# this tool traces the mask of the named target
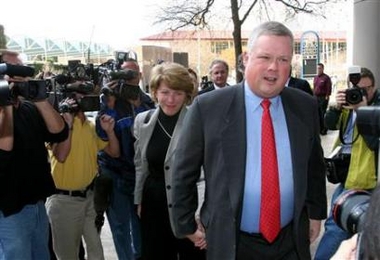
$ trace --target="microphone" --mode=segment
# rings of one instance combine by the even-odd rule
[[[14,65],[6,63],[0,63],[0,74],[6,74],[11,77],[17,76],[24,77],[31,77],[33,76],[35,72],[34,68],[28,66],[18,65]]]

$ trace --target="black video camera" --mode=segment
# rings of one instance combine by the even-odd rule
[[[354,105],[359,103],[363,100],[363,96],[367,96],[367,93],[365,89],[361,88],[356,85],[359,83],[361,76],[361,68],[358,66],[353,66],[349,68],[349,81],[353,84],[352,88],[347,89],[346,92],[346,102],[349,104]]]
[[[76,98],[73,94],[72,98],[75,100],[75,105],[71,105],[71,104],[65,101],[60,102],[59,107],[59,109],[58,109],[60,113],[75,113],[79,111],[87,112],[90,111],[99,111],[100,109],[100,103],[99,96],[95,95],[87,95],[80,98]]]
[[[12,98],[19,96],[21,96],[28,100],[42,100],[47,98],[47,85],[45,80],[30,80],[23,82],[17,81],[13,81],[13,86],[11,90],[9,87],[9,83],[4,79],[3,75],[7,75],[10,77],[18,76],[21,77],[32,77],[35,71],[34,68],[27,66],[7,64],[8,63],[0,63],[0,73],[1,77],[0,82],[0,106],[4,106],[10,104]]]
[[[201,84],[201,89],[203,89],[213,86],[213,82],[208,80],[208,76],[206,75],[201,77],[201,81],[200,86]]]

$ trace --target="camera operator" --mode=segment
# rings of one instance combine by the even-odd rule
[[[332,200],[331,205],[334,205],[335,201],[344,191],[352,189],[357,189],[370,191],[375,188],[377,180],[376,173],[376,169],[378,142],[378,138],[375,136],[362,135],[358,133],[356,122],[356,111],[359,107],[368,106],[380,106],[380,96],[375,86],[375,79],[372,72],[366,68],[361,68],[360,75],[360,80],[357,85],[359,92],[363,94],[357,102],[352,102],[348,94],[347,90],[339,90],[336,95],[336,107],[330,107],[326,114],[325,119],[326,126],[331,130],[339,130],[339,136],[333,147],[341,146],[340,152],[342,160],[341,166],[337,167],[336,171],[345,172],[346,176],[341,177],[340,183],[336,188],[332,196]],[[342,241],[350,237],[350,233],[342,229],[335,223],[331,211],[329,217],[325,223],[325,231],[316,252],[315,259],[330,259],[337,249]]]
[[[65,141],[58,143],[54,143],[49,145],[52,168],[52,174],[57,189],[55,194],[49,197],[46,202],[47,211],[51,225],[54,251],[58,259],[77,259],[81,237],[83,236],[86,246],[86,250],[88,259],[104,259],[103,250],[99,233],[95,225],[96,213],[94,207],[93,180],[97,174],[97,153],[101,149],[111,157],[119,157],[119,144],[113,129],[115,123],[113,118],[107,115],[101,116],[99,120],[101,128],[106,132],[108,143],[97,137],[94,123],[87,119],[86,115],[82,110],[79,101],[84,96],[77,92],[73,92],[71,98],[67,98],[61,102],[60,108],[62,115],[69,127],[69,136]]]
[[[59,142],[65,140],[68,135],[68,126],[46,99],[45,93],[38,95],[32,100],[21,98],[15,93],[14,83],[9,84],[11,89],[9,99],[0,98],[0,200],[0,258],[5,259],[50,259],[48,244],[49,234],[49,223],[44,204],[45,199],[55,192],[55,188],[48,159],[48,153],[45,146],[45,142]],[[11,81],[15,80],[4,74],[4,79]],[[28,78],[18,78],[26,83]],[[12,63],[10,59],[5,62]],[[15,62],[19,63],[16,58]]]
[[[121,154],[119,158],[112,158],[101,151],[98,156],[101,175],[107,176],[114,181],[110,197],[110,199],[104,199],[110,203],[106,213],[111,230],[116,251],[119,259],[135,259],[139,257],[141,253],[140,229],[139,222],[134,203],[134,198],[133,194],[135,183],[134,148],[134,139],[132,131],[132,127],[135,115],[139,113],[155,107],[154,101],[140,89],[139,84],[141,75],[139,66],[136,60],[128,59],[121,65],[122,69],[135,71],[134,77],[123,80],[120,93],[109,93],[105,95],[104,103],[99,115],[107,114],[112,116],[115,120],[115,131],[120,143],[120,150]],[[100,137],[107,139],[103,132],[99,128],[97,119],[97,130]],[[111,89],[120,83],[110,81],[109,85]]]

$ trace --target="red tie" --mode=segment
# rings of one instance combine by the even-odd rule
[[[269,107],[270,107],[271,103],[268,99],[264,99],[261,103],[262,108],[263,106],[262,125],[261,156],[261,196],[260,219],[260,231],[267,241],[272,243],[277,236],[281,228],[280,221],[280,195],[279,186],[278,167],[274,133]]]

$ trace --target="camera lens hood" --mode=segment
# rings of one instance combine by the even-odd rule
[[[370,198],[370,192],[363,190],[358,190],[352,189],[344,192],[337,198],[334,204],[332,213],[334,221],[336,222],[338,226],[344,230],[354,234],[361,230],[361,226],[364,218],[365,212],[368,207]]]

